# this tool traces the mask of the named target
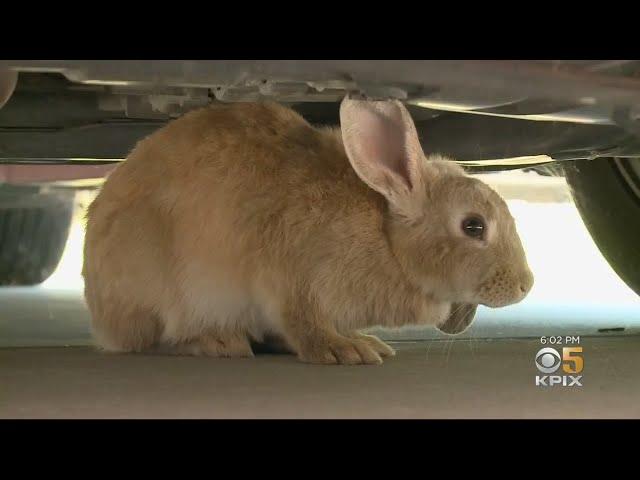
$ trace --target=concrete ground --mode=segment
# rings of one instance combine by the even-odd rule
[[[89,347],[0,348],[0,418],[635,418],[640,417],[640,361],[640,336],[619,337],[582,338],[584,364],[582,387],[541,387],[535,385],[536,368],[533,359],[541,346],[538,340],[519,339],[395,342],[399,354],[379,366],[307,366],[288,355],[259,355],[253,359],[222,359],[141,355],[118,355],[98,353]]]

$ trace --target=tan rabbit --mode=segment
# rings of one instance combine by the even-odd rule
[[[274,103],[246,103],[212,106],[187,113],[138,143],[127,159],[113,171],[89,210],[84,263],[85,291],[97,343],[107,351],[152,351],[219,356],[253,356],[251,342],[276,337],[303,361],[315,363],[374,364],[395,352],[379,339],[358,331],[371,326],[435,325],[454,334],[469,325],[477,304],[498,307],[521,301],[534,283],[513,219],[504,201],[485,184],[466,175],[461,167],[441,157],[425,158],[411,116],[400,102],[344,100],[340,108],[341,129],[315,129],[294,111]]]

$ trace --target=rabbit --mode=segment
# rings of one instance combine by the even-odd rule
[[[86,300],[92,317],[91,327],[97,345],[106,352],[154,352],[221,357],[253,357],[252,344],[272,339],[304,362],[322,364],[379,364],[396,352],[379,338],[360,331],[375,326],[433,325],[448,333],[458,333],[470,325],[478,304],[499,308],[523,300],[534,283],[512,215],[503,199],[484,183],[466,174],[462,167],[442,155],[424,155],[411,115],[400,100],[360,100],[346,96],[340,104],[340,127],[314,127],[289,107],[270,102],[215,104],[184,114],[137,143],[127,158],[112,171],[88,211],[83,270]]]

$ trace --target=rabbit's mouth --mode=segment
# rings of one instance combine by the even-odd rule
[[[498,286],[488,287],[482,287],[478,296],[478,304],[492,308],[500,308],[518,303],[524,299],[529,291],[521,288],[515,281],[513,284],[499,284]]]
[[[504,307],[518,303],[524,299],[527,293],[519,288],[517,284],[515,285],[507,285],[491,288],[485,288],[481,289],[478,300],[478,304],[492,308],[499,308]]]
[[[502,269],[496,271],[487,281],[483,282],[478,292],[478,303],[493,308],[498,308],[518,303],[526,297],[533,285],[533,277],[530,271],[527,270],[525,274],[519,276],[507,269]]]

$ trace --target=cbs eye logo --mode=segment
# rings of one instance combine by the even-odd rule
[[[539,350],[535,357],[535,364],[539,371],[543,373],[548,374],[556,372],[561,364],[565,373],[581,373],[584,367],[584,362],[581,355],[583,350],[582,347],[564,347],[562,357],[555,348],[546,347]]]

